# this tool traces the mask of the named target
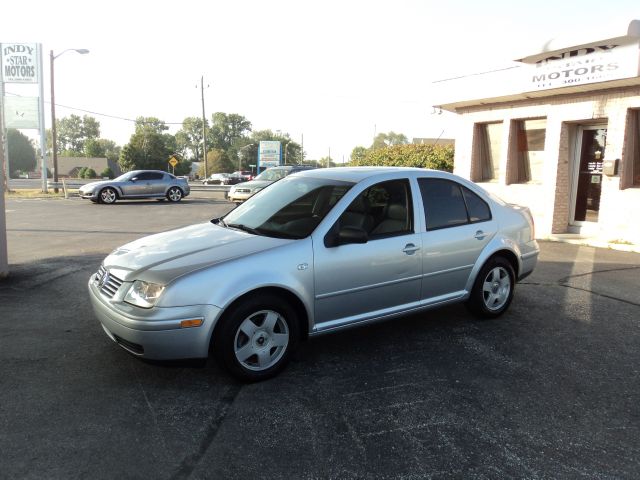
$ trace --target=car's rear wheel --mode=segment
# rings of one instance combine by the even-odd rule
[[[99,197],[101,203],[108,204],[112,204],[116,202],[117,198],[118,198],[117,193],[114,188],[108,187],[101,190]]]
[[[249,300],[232,307],[223,317],[220,324],[214,333],[213,344],[214,353],[218,362],[234,376],[240,380],[252,382],[268,379],[278,374],[287,364],[299,338],[299,326],[296,311],[285,301],[275,296],[259,295]]]
[[[511,303],[513,296],[515,284],[515,275],[513,267],[509,261],[501,256],[490,258],[480,271],[475,282],[469,299],[466,304],[469,309],[478,316],[485,318],[496,318],[505,312]]]
[[[177,187],[171,187],[167,192],[166,196],[169,201],[174,202],[178,202],[182,199],[183,195],[183,193],[181,189]]]

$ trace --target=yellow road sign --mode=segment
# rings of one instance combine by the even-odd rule
[[[173,167],[174,167],[178,164],[178,160],[173,156],[172,156],[169,161],[169,164]]]

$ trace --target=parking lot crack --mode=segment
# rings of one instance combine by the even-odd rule
[[[200,444],[198,449],[193,453],[184,458],[176,472],[171,478],[174,480],[188,479],[191,475],[214,441],[225,419],[230,408],[235,401],[243,385],[230,385],[225,392],[220,401],[220,405],[218,411],[213,415]]]

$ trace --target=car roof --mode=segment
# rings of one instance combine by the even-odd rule
[[[436,172],[453,176],[445,172],[420,168],[404,167],[336,167],[332,168],[321,168],[296,172],[296,175],[303,176],[321,178],[329,178],[334,180],[338,180],[354,182],[359,182],[367,178],[377,176],[381,176],[396,172],[401,174],[405,174],[409,172],[417,172],[421,173],[430,172]]]

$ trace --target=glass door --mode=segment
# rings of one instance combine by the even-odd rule
[[[583,126],[578,129],[576,147],[575,169],[573,187],[572,225],[580,225],[584,222],[594,223],[598,221],[602,175],[603,161],[605,153],[607,129],[602,126]]]

